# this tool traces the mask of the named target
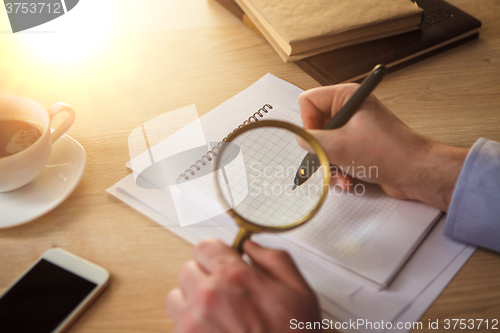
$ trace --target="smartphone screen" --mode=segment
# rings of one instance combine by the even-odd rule
[[[48,333],[53,331],[80,303],[97,285],[58,266],[42,258],[38,263],[21,278],[0,300],[0,332],[4,333],[13,332]]]

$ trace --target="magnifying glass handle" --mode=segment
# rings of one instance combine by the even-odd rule
[[[232,247],[240,254],[243,254],[243,245],[245,241],[249,240],[252,234],[252,232],[245,228],[241,227],[240,227],[239,231],[235,239]]]

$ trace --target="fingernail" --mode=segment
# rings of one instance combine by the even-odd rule
[[[245,243],[249,244],[246,246],[255,247],[253,248],[257,247],[259,247],[261,246],[253,241],[249,240]]]

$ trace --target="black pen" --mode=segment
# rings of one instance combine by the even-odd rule
[[[327,124],[324,129],[336,129],[341,127],[346,124],[349,120],[357,111],[366,99],[380,82],[387,73],[387,68],[383,65],[377,65],[371,72],[369,76],[365,79],[353,95],[342,107],[332,119]],[[316,154],[307,153],[300,165],[296,173],[292,190],[306,182],[317,170],[321,166]]]

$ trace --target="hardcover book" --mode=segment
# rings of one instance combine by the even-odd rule
[[[353,82],[362,80],[376,64],[385,64],[389,69],[389,73],[474,39],[478,37],[481,22],[472,16],[443,0],[417,0],[419,7],[424,10],[424,17],[421,28],[419,30],[330,51],[294,62],[322,85],[328,85],[346,82]],[[234,0],[216,0],[251,28],[261,34],[257,28],[241,9]]]
[[[285,62],[298,60],[310,56],[335,49],[418,29],[422,18],[423,11],[411,0],[321,0],[308,1],[297,0],[235,0],[275,49]]]

